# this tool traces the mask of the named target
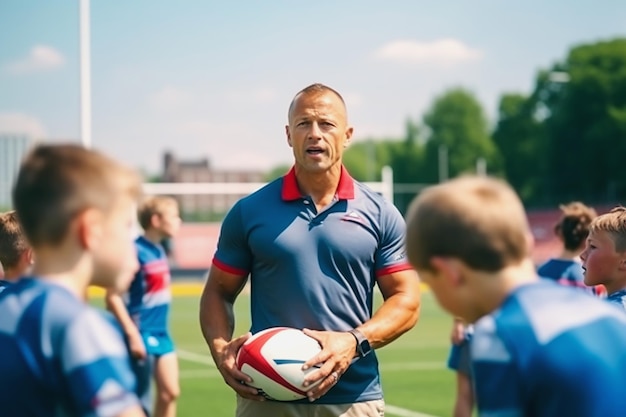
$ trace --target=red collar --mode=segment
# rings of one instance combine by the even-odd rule
[[[283,182],[281,196],[283,200],[288,201],[299,199],[303,197],[299,189],[295,173],[295,167],[292,167],[288,173],[283,176]],[[354,199],[354,181],[342,164],[341,173],[338,186],[336,192],[337,199]]]

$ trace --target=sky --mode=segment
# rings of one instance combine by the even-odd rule
[[[565,59],[571,46],[626,36],[626,3],[622,0],[529,0],[518,2],[499,0],[441,1],[395,0],[319,0],[312,2],[280,0],[211,1],[207,0],[97,0],[90,3],[92,146],[124,162],[153,174],[160,172],[163,151],[172,151],[178,158],[194,160],[208,158],[215,169],[267,169],[293,161],[285,136],[288,105],[297,91],[314,82],[321,82],[338,90],[346,100],[350,121],[355,130],[354,139],[402,137],[408,117],[419,122],[435,98],[450,88],[463,87],[473,92],[482,104],[491,124],[495,123],[499,96],[506,92],[530,93],[537,72]],[[0,0],[0,133],[25,133],[42,140],[80,142],[79,0]]]

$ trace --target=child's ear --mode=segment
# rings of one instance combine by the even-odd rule
[[[153,228],[158,228],[160,223],[160,215],[157,213],[153,213],[150,218],[150,226]]]
[[[87,209],[79,214],[76,219],[71,229],[75,228],[80,245],[85,249],[89,250],[99,245],[104,232],[104,221],[102,213],[95,209]]]
[[[448,282],[448,284],[455,287],[460,285],[463,281],[461,270],[459,263],[456,259],[452,258],[443,257],[435,256],[430,261],[432,269],[434,270],[436,275],[441,277]]]

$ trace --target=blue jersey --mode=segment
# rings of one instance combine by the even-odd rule
[[[499,309],[476,322],[471,348],[477,404],[479,415],[493,417],[552,417],[557,416],[580,417],[623,417],[626,409],[626,316],[603,301],[572,289],[543,281],[518,288],[504,302]]]
[[[468,325],[465,330],[464,339],[458,344],[452,344],[449,354],[447,364],[448,368],[455,371],[463,374],[470,378],[472,377],[470,350],[470,345],[473,333],[473,325]]]
[[[64,288],[38,279],[24,278],[7,289],[0,294],[0,396],[0,414],[4,417],[27,417],[74,416],[105,417],[116,415],[129,408],[138,405],[138,399],[134,393],[135,381],[129,365],[127,350],[119,332],[96,310],[85,304]]]
[[[608,295],[606,300],[613,304],[617,305],[623,309],[626,310],[626,289],[623,289]]]
[[[592,290],[584,284],[584,271],[581,264],[574,260],[553,258],[547,261],[539,267],[537,271],[540,277],[553,280],[563,285],[587,289]]]
[[[139,236],[135,241],[140,267],[132,282],[126,297],[126,306],[131,317],[141,333],[156,333],[167,332],[169,310],[171,302],[170,271],[168,261],[164,251],[160,245],[151,242],[143,236]]]
[[[1,292],[7,287],[13,284],[13,282],[0,279],[0,292]]]
[[[343,169],[335,200],[319,213],[311,198],[300,194],[293,169],[287,175],[272,182],[260,190],[241,200],[234,206],[223,221],[217,250],[213,262],[214,266],[228,272],[240,275],[250,274],[252,332],[256,333],[269,327],[280,326],[321,330],[347,331],[370,319],[372,314],[373,292],[377,277],[411,268],[406,261],[403,243],[405,226],[402,216],[393,205],[365,186],[356,182]],[[376,354],[372,353],[354,362],[333,388],[315,403],[335,404],[382,399]]]

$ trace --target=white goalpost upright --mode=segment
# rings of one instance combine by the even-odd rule
[[[171,195],[175,196],[182,195],[236,195],[245,196],[263,187],[267,183],[259,182],[182,182],[178,183],[143,183],[143,192],[149,195]],[[382,168],[381,175],[382,180],[379,182],[365,182],[363,183],[393,203],[393,172],[391,167],[386,166]]]

